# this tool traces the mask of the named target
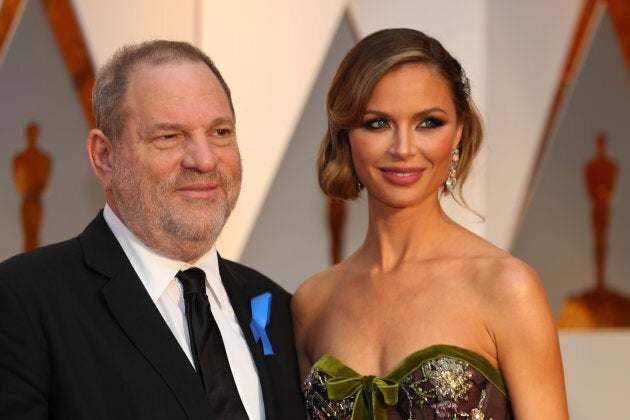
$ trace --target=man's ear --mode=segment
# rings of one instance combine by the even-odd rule
[[[87,140],[87,151],[91,166],[96,177],[100,181],[104,188],[106,188],[110,181],[111,177],[113,157],[113,146],[109,138],[99,129],[92,129],[89,134]]]

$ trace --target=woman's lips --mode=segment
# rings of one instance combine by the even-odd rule
[[[422,176],[425,168],[411,167],[386,167],[380,169],[383,174],[384,178],[388,181],[394,184],[404,186],[410,185],[418,181]]]

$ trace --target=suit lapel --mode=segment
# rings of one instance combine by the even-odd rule
[[[237,276],[219,255],[219,269],[221,278],[249,348],[257,368],[259,379],[261,385],[265,407],[266,417],[270,418],[274,417],[269,413],[275,413],[273,391],[273,387],[268,367],[265,361],[265,357],[262,351],[262,346],[260,342],[256,343],[250,328],[249,324],[251,320],[251,299],[264,291],[257,290],[256,285],[241,276]]]
[[[122,249],[104,220],[101,213],[86,229],[79,237],[85,254],[86,264],[111,279],[102,290],[105,300],[113,316],[129,338],[169,386],[175,395],[181,406],[190,418],[209,418],[210,414],[206,396],[196,373],[133,269]]]

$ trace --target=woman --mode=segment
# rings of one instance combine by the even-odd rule
[[[561,359],[555,325],[537,274],[527,265],[452,221],[441,208],[440,195],[451,194],[461,203],[460,190],[482,141],[481,123],[470,96],[468,81],[459,63],[436,40],[412,29],[390,29],[377,32],[360,41],[345,57],[333,81],[327,98],[328,130],[322,142],[318,161],[320,186],[329,197],[355,200],[365,188],[369,212],[369,223],[364,243],[346,260],[306,280],[296,292],[293,301],[296,342],[309,416],[313,418],[365,419],[369,418],[563,419],[568,418]]]

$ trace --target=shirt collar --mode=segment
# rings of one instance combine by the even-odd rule
[[[106,203],[103,214],[106,222],[123,249],[136,273],[145,287],[154,303],[159,299],[179,270],[184,270],[193,266],[184,262],[170,258],[158,253],[144,244],[127,228]],[[220,305],[223,305],[223,286],[220,279],[218,264],[218,257],[215,244],[211,249],[197,260],[194,265],[206,272],[207,284],[216,295]]]

